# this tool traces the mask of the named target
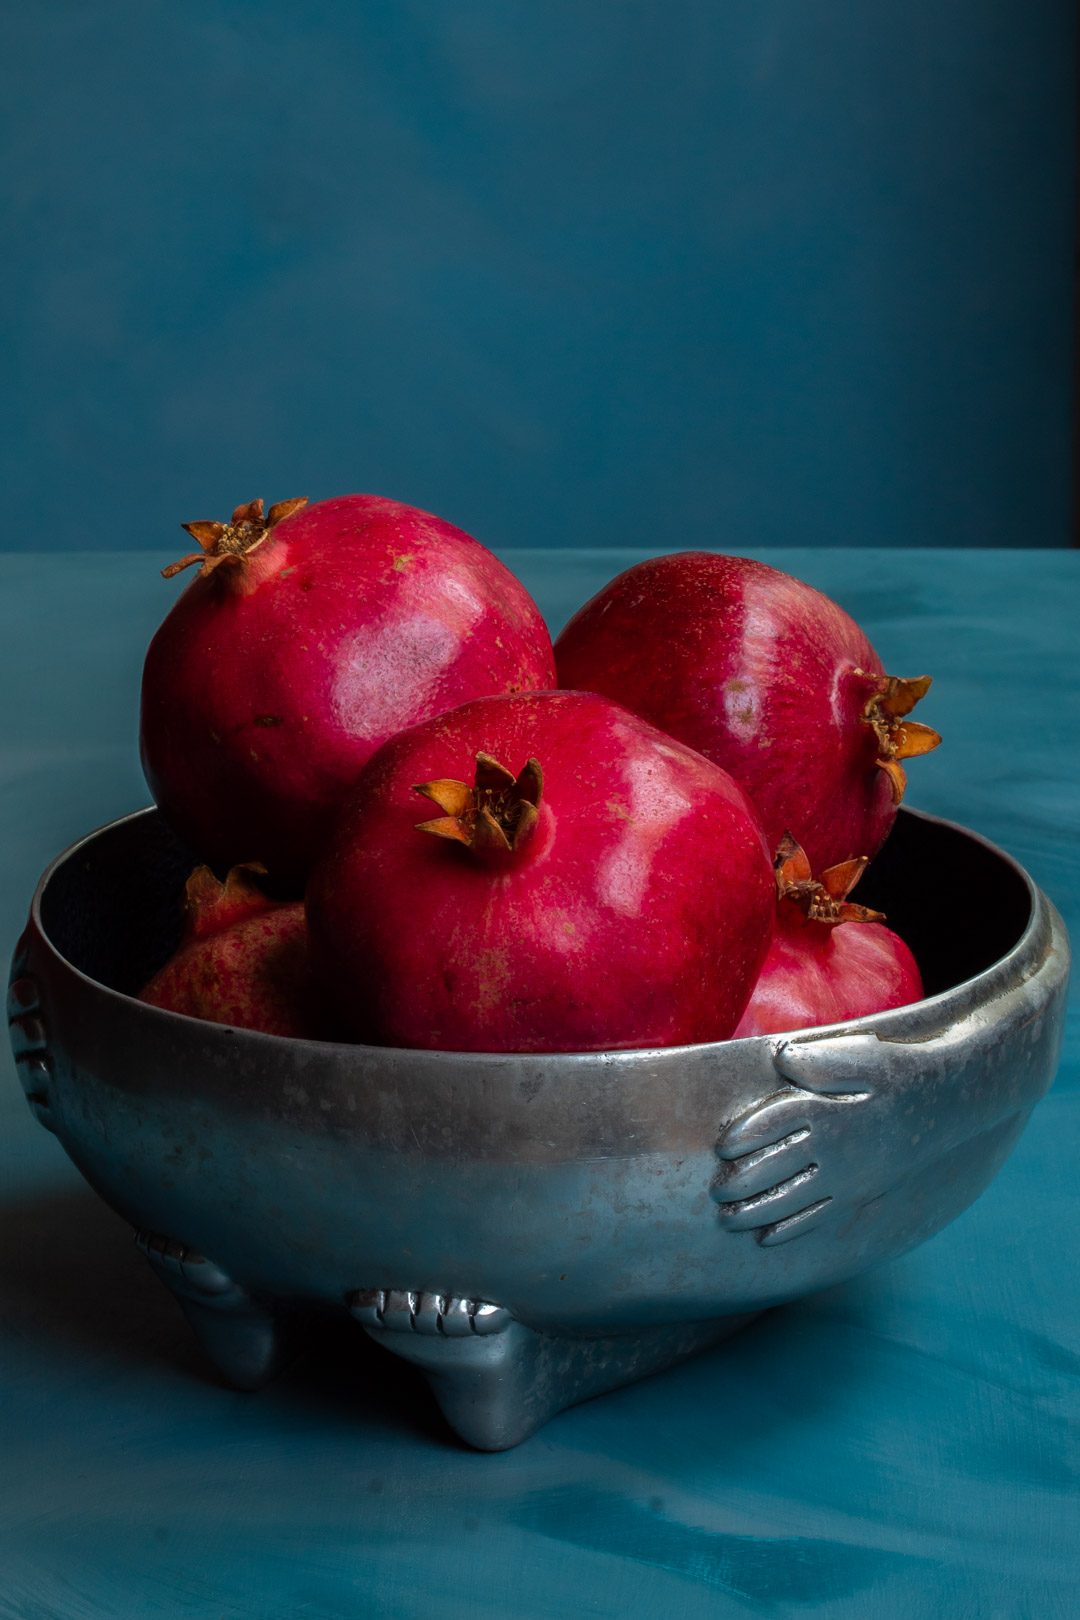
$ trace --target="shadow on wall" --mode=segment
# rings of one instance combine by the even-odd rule
[[[494,545],[767,546],[777,544],[1067,544],[1073,134],[1073,8],[1064,1],[867,6],[859,0],[702,6],[694,0],[645,0],[585,9],[571,0],[289,5],[232,0],[205,10],[107,0],[17,9],[8,19],[5,315],[17,373],[11,423],[0,438],[10,516],[2,543],[52,548],[158,545],[183,517],[223,515],[242,499],[376,489],[440,511]]]

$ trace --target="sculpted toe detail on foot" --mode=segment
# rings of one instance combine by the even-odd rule
[[[141,1229],[135,1233],[135,1242],[163,1283],[172,1291],[203,1349],[225,1380],[237,1389],[252,1390],[262,1387],[279,1373],[292,1358],[296,1347],[295,1319],[292,1311],[280,1304],[255,1297],[221,1267],[191,1247],[164,1234]]]
[[[471,1334],[485,1336],[505,1331],[514,1319],[504,1307],[486,1301],[429,1291],[376,1289],[355,1290],[347,1299],[348,1307],[354,1318],[366,1328],[463,1338]]]

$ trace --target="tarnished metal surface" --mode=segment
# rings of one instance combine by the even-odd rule
[[[151,811],[107,827],[59,857],[41,881],[14,965],[9,1013],[29,1102],[101,1195],[130,1220],[212,1355],[234,1381],[254,1385],[282,1362],[284,1325],[313,1304],[349,1309],[371,1334],[423,1366],[458,1433],[485,1448],[514,1443],[561,1406],[671,1362],[763,1308],[847,1278],[920,1242],[960,1213],[993,1177],[1055,1073],[1068,962],[1066,935],[1053,907],[1009,857],[959,828],[905,811],[871,894],[913,943],[933,993],[915,1006],[821,1031],[657,1051],[516,1056],[432,1053],[286,1040],[213,1026],[141,1005],[129,995],[169,953],[178,880],[187,860]],[[966,927],[949,931],[950,889],[969,896]]]

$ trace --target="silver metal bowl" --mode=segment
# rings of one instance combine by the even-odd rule
[[[278,1370],[305,1315],[318,1306],[347,1310],[372,1337],[423,1369],[452,1428],[482,1450],[512,1446],[563,1407],[662,1367],[725,1335],[763,1309],[846,1279],[919,1243],[959,1214],[991,1181],[1056,1072],[1068,967],[1068,941],[1056,909],[1009,856],[960,827],[906,810],[859,893],[908,938],[924,972],[928,998],[905,1009],[802,1033],[661,1050],[541,1056],[437,1053],[285,1039],[217,1026],[144,1006],[132,996],[177,944],[178,894],[193,859],[149,809],[115,822],[69,848],[43,874],[13,964],[9,1011],[17,1064],[30,1105],[100,1195],[135,1226],[139,1243],[226,1378],[254,1388]]]

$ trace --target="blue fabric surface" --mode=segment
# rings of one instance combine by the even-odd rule
[[[516,1452],[489,1458],[455,1448],[413,1374],[368,1348],[352,1324],[327,1325],[306,1362],[258,1397],[225,1392],[208,1377],[177,1309],[136,1252],[124,1224],[93,1197],[53,1139],[33,1124],[4,1055],[0,1102],[0,1368],[4,1466],[0,1476],[0,1620],[116,1620],[147,1616],[338,1620],[358,1615],[465,1620],[475,1615],[650,1617],[828,1616],[828,1620],[1073,1620],[1080,1544],[1080,1291],[1077,1287],[1078,1034],[1074,993],[1061,1073],[996,1182],[955,1225],[890,1267],[768,1315],[725,1345],[674,1371],[564,1414]],[[856,614],[896,673],[936,673],[924,715],[946,735],[942,749],[911,767],[912,802],[975,826],[1019,856],[1079,930],[1080,812],[1074,753],[1080,715],[1075,626],[1080,557],[1067,553],[770,552],[769,559],[826,589]],[[13,940],[39,867],[74,835],[145,800],[134,747],[139,663],[145,642],[175,590],[157,579],[157,555],[0,558],[0,930]],[[507,553],[556,626],[630,554]]]
[[[914,0],[886,5],[857,0],[367,0],[203,0],[37,0],[5,7],[0,72],[5,250],[0,262],[0,338],[17,376],[0,442],[6,515],[0,546],[62,549],[147,545],[167,491],[169,520],[224,515],[242,500],[373,488],[442,513],[493,545],[1000,545],[1068,544],[1075,147],[1074,6],[1067,0]]]

